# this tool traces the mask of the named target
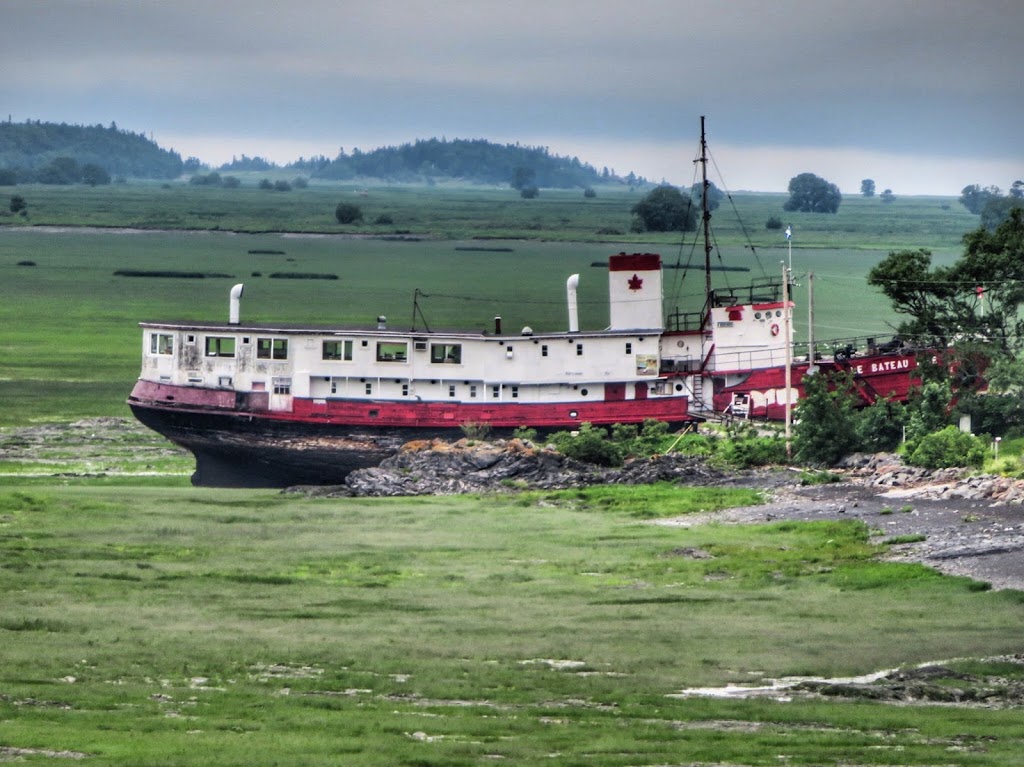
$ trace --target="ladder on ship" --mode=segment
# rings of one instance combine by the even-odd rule
[[[699,413],[703,416],[710,414],[713,409],[706,407],[703,396],[704,375],[695,375],[691,377],[690,393],[691,395],[689,412]]]

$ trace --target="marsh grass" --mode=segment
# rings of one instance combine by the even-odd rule
[[[1016,592],[976,592],[969,580],[942,577],[923,567],[879,563],[865,527],[854,522],[675,528],[652,525],[631,515],[637,505],[659,514],[713,507],[686,487],[575,495],[462,498],[316,500],[267,492],[157,488],[25,486],[0,490],[0,594],[4,594],[0,639],[0,747],[88,753],[90,764],[114,765],[204,764],[477,764],[499,758],[522,764],[778,764],[870,763],[947,765],[971,732],[970,764],[1010,765],[1019,754],[1021,732],[1015,712],[815,702],[723,701],[666,697],[684,688],[797,674],[846,675],[935,659],[1017,653],[1024,602]]]

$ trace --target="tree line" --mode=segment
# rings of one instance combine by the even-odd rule
[[[376,178],[401,182],[429,182],[444,179],[458,179],[476,183],[554,188],[584,188],[603,183],[645,184],[646,180],[631,173],[624,177],[617,176],[607,166],[600,171],[576,157],[565,157],[553,154],[545,147],[524,146],[517,144],[499,144],[485,140],[445,139],[432,138],[396,146],[382,147],[365,153],[356,148],[349,154],[342,148],[333,160],[322,156],[299,160],[285,167],[290,170],[307,173],[315,179],[347,180],[359,177]]]
[[[23,183],[70,184],[78,183],[97,184],[110,182],[110,177],[127,177],[165,179],[179,177],[186,166],[178,153],[161,148],[144,134],[120,130],[116,124],[85,126],[33,121],[18,123],[0,121],[0,183],[7,185]]]

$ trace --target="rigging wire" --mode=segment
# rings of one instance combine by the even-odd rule
[[[769,276],[759,256],[755,246],[745,224],[740,216],[735,200],[731,192],[725,183],[724,177],[715,160],[713,154],[709,149],[708,154],[722,185],[723,190],[732,207],[734,214],[749,248],[754,256],[763,277],[767,279]]]

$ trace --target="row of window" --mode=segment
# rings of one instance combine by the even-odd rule
[[[288,339],[259,337],[256,341],[256,355],[258,359],[281,360],[288,360]],[[236,348],[237,338],[230,336],[207,336],[205,340],[205,356],[232,358],[236,356]],[[173,355],[174,349],[174,339],[172,334],[154,333],[150,337],[150,353],[156,355]],[[249,344],[249,338],[243,338],[243,344]],[[195,337],[189,335],[189,341],[194,343]]]
[[[505,385],[507,396],[513,399],[518,399],[519,395],[519,385]],[[502,385],[491,385],[491,397],[498,400],[501,396]],[[469,399],[475,399],[478,395],[478,386],[472,383],[469,387]],[[448,384],[448,396],[454,399],[457,395],[457,388],[455,384]],[[373,384],[370,382],[365,382],[364,387],[365,395],[369,396],[373,396]],[[410,387],[408,383],[403,383],[401,392],[402,396],[409,396]],[[338,394],[338,386],[336,381],[331,380],[331,394]],[[584,396],[587,390],[583,390]]]
[[[256,359],[288,360],[288,339],[258,337],[256,341]],[[439,343],[430,345],[430,362],[437,364],[462,364],[462,344]],[[322,345],[322,359],[330,361],[352,361],[354,341],[350,340],[323,340]],[[205,356],[231,358],[236,357],[236,337],[207,336],[205,340]],[[376,360],[380,362],[405,362],[408,358],[408,342],[378,342],[376,346]],[[150,337],[150,353],[156,355],[173,355],[174,341],[172,334],[153,333]],[[583,343],[576,343],[576,356],[583,356]],[[548,357],[548,344],[540,347],[541,357]],[[632,343],[626,341],[625,350],[626,355],[632,354]],[[510,344],[506,349],[506,354],[512,356],[513,348]],[[249,343],[249,338],[243,338],[243,344]],[[362,340],[362,346],[368,346],[368,341]]]

